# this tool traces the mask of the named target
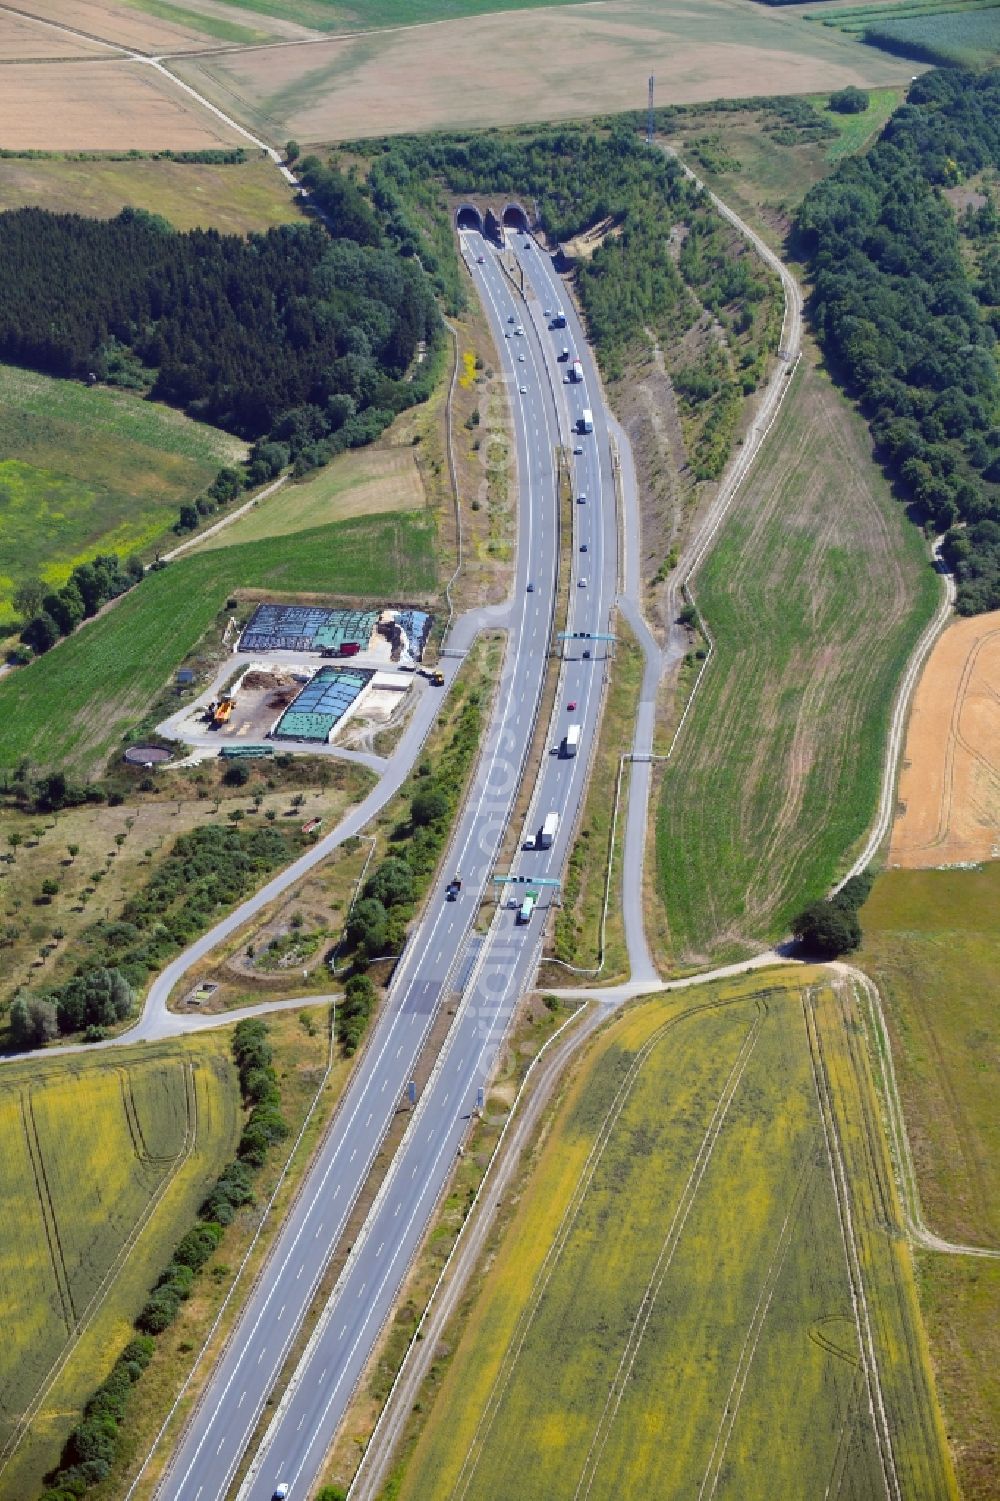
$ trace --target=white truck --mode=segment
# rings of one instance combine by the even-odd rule
[[[579,359],[575,359],[570,366],[570,381],[574,383],[581,383],[584,378],[582,363]]]
[[[541,849],[547,849],[552,846],[557,832],[559,821],[559,816],[557,812],[549,812],[545,818],[537,842],[537,847]]]
[[[593,415],[591,409],[585,409],[582,414],[577,423],[577,428],[580,433],[588,434],[594,431]]]
[[[577,755],[580,738],[581,727],[579,723],[572,723],[568,727],[562,743],[562,754],[564,758],[571,758]]]

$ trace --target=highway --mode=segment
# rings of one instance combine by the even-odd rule
[[[463,888],[454,903],[435,893],[401,963],[385,1005],[335,1119],[156,1494],[164,1501],[215,1501],[226,1494],[279,1371],[396,1110],[439,1007],[461,997],[448,1039],[372,1210],[242,1487],[240,1497],[267,1499],[283,1481],[293,1497],[306,1496],[444,1185],[518,998],[532,980],[541,938],[541,919],[519,924],[515,912],[500,906],[486,937],[470,932],[522,780],[550,646],[559,541],[555,454],[570,421],[597,398],[584,383],[566,386],[553,341],[566,336],[537,328],[485,240],[466,232],[462,247],[489,316],[511,390],[519,489],[517,566],[504,665],[493,715],[468,799],[457,825],[444,873],[461,875]],[[577,757],[545,756],[537,778],[525,832],[536,830],[550,810],[561,814],[552,848],[520,851],[514,873],[532,878],[557,876],[564,865],[582,795],[602,689],[603,653],[580,642],[563,666],[550,744],[554,753],[571,719],[582,725]],[[592,434],[575,439],[574,490],[587,500],[574,507],[571,630],[606,631],[617,574],[616,529],[607,448]],[[517,236],[517,251],[531,277],[543,276],[542,256]]]

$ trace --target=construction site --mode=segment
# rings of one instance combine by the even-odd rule
[[[423,667],[422,658],[433,617],[415,609],[353,610],[264,602],[258,605],[237,639],[233,652],[199,696],[159,726],[159,733],[192,746],[194,754],[267,754],[266,741],[322,751],[345,738],[363,744],[366,734],[399,721],[410,691],[421,678],[438,687],[444,679],[439,671]]]

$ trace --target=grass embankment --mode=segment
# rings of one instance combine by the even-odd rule
[[[61,587],[75,566],[100,551],[124,554],[149,547],[174,524],[179,504],[190,499],[213,479],[220,467],[244,455],[245,443],[168,407],[106,388],[93,388],[0,364],[0,529],[3,535],[3,570],[0,574],[0,621],[12,619],[11,596],[19,583],[34,576]]]
[[[206,539],[198,551],[207,551],[287,535],[357,517],[422,509],[425,504],[424,490],[412,447],[377,448],[373,447],[346,453],[306,482],[285,487]]]
[[[177,231],[204,228],[231,234],[258,232],[302,218],[291,190],[272,163],[257,159],[231,164],[182,163],[165,160],[3,159],[0,163],[0,211],[36,205],[54,212],[69,212],[110,219],[128,205],[164,216]]]
[[[643,672],[643,656],[631,632],[620,615],[613,628],[617,637],[599,738],[590,772],[588,788],[578,834],[569,857],[562,893],[562,903],[555,921],[553,953],[556,958],[580,968],[596,968],[604,960],[600,973],[601,983],[611,983],[628,970],[621,899],[622,854],[629,769],[626,763],[622,787],[623,800],[612,849],[612,827],[622,754],[631,748]],[[602,956],[601,944],[609,861],[613,861]],[[548,977],[552,984],[564,983],[557,973],[554,969]]]
[[[890,1228],[896,1217],[891,1171],[874,1113],[868,1070],[848,1048],[838,1001],[821,979],[800,972],[774,976],[768,987],[747,978],[636,1006],[606,1029],[569,1086],[508,1236],[492,1263],[410,1462],[388,1487],[399,1498],[473,1497],[512,1492],[530,1498],[658,1494],[739,1497],[881,1493],[883,1481],[860,1351],[868,1329],[854,1315],[860,1285],[869,1306],[894,1460],[904,1495],[951,1498],[955,1492],[929,1379],[908,1251]],[[828,1156],[831,1148],[846,1159],[855,1238],[847,1255]]]
[[[3,1474],[4,1494],[34,1495],[43,1471],[52,1463],[80,1405],[105,1374],[132,1333],[131,1322],[145,1300],[151,1281],[192,1219],[205,1192],[233,1153],[239,1133],[239,1098],[225,1033],[179,1043],[142,1048],[112,1057],[104,1054],[10,1065],[0,1070],[0,1110],[7,1149],[2,1191],[4,1233],[0,1254],[0,1295],[5,1312],[5,1340],[0,1362],[0,1447],[7,1447],[58,1359],[72,1353]]]
[[[869,825],[877,803],[889,714],[902,669],[939,596],[940,582],[928,563],[924,543],[871,462],[868,429],[820,371],[804,360],[782,413],[695,584],[699,605],[716,645],[674,756],[663,771],[657,816],[657,881],[665,909],[669,961],[744,950],[748,943],[782,935],[794,911],[823,892]]]
[[[0,766],[14,767],[23,756],[48,767],[64,766],[82,774],[96,774],[130,723],[140,720],[150,701],[205,632],[231,589],[262,588],[284,594],[346,595],[380,601],[427,596],[435,585],[434,528],[421,517],[390,514],[371,518],[357,518],[310,531],[186,557],[151,575],[102,617],[77,632],[38,661],[0,682],[0,719],[4,723]]]
[[[864,944],[859,961],[879,986],[892,1038],[896,1070],[926,1223],[939,1236],[977,1245],[1000,1248],[1000,1123],[996,1109],[1000,1048],[995,979],[1000,965],[1000,862],[974,870],[890,871],[880,877],[863,912]],[[996,1496],[1000,1480],[1000,1268],[998,1262],[923,1253],[919,1256],[920,1292],[963,1495],[970,1501]]]

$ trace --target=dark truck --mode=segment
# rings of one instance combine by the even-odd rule
[[[456,877],[451,880],[446,889],[446,901],[455,901],[462,888],[462,882],[460,878]]]

